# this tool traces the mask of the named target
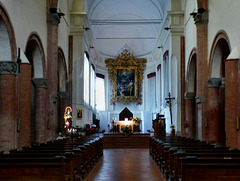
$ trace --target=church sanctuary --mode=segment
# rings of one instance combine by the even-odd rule
[[[178,181],[240,181],[240,7],[240,0],[0,0],[0,181]]]

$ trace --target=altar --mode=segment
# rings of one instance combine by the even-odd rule
[[[122,132],[122,131],[125,127],[129,127],[127,128],[133,131],[131,132],[139,132],[140,130],[140,125],[136,123],[135,122],[135,121],[130,120],[127,120],[123,121],[114,121],[113,128],[113,132]]]
[[[126,107],[120,112],[119,117],[119,121],[113,118],[113,120],[111,122],[111,130],[115,133],[122,133],[124,128],[126,127],[133,132],[140,132],[141,130],[141,122],[138,123],[133,120],[133,113]]]

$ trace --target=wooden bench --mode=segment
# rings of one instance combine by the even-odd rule
[[[197,140],[193,140],[179,137],[175,138],[167,138],[162,139],[151,137],[149,143],[149,153],[158,164],[161,170],[165,176],[167,180],[177,180],[175,181],[184,180],[225,180],[229,178],[229,180],[238,180],[240,175],[239,169],[240,161],[240,150],[231,150],[225,147],[219,147],[218,145],[210,144],[206,142]],[[232,176],[228,175],[232,173]],[[199,174],[194,174],[197,172]]]
[[[194,180],[203,181],[239,181],[240,179],[240,157],[239,157],[228,159],[223,158],[219,157],[200,157],[202,158],[191,159],[185,158],[181,158],[181,174],[179,178],[176,178],[178,181],[180,177],[182,181],[190,181]]]
[[[9,181],[17,181],[21,180],[28,181],[41,181],[62,181],[69,180],[67,175],[65,175],[67,168],[64,157],[61,157],[57,159],[55,158],[5,158],[1,158],[0,161],[0,180]]]
[[[59,141],[50,141],[46,143],[39,144],[35,144],[31,146],[23,147],[23,150],[19,150],[15,149],[10,151],[10,154],[0,154],[0,163],[12,165],[13,166],[8,168],[13,171],[17,169],[13,165],[18,165],[19,168],[22,163],[23,170],[21,175],[19,175],[18,179],[23,178],[23,179],[34,180],[38,180],[37,177],[33,179],[30,175],[24,175],[24,168],[34,163],[28,164],[28,160],[34,160],[35,165],[39,165],[38,159],[44,160],[48,160],[55,159],[56,156],[59,155],[58,157],[64,156],[64,172],[61,171],[64,180],[68,180],[72,181],[76,179],[82,180],[86,175],[89,170],[99,159],[103,154],[103,143],[102,138],[92,138],[90,139],[78,140],[74,142],[68,139]],[[51,161],[44,163],[39,164],[46,165],[49,163],[52,165]],[[13,162],[13,160],[17,160],[17,163]],[[41,167],[40,170],[44,170]],[[5,171],[7,174],[7,169]],[[58,180],[58,178],[55,179]]]

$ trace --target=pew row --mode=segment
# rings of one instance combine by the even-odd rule
[[[232,181],[239,180],[240,176],[239,168],[240,162],[240,152],[239,150],[226,147],[222,147],[218,144],[211,144],[204,141],[196,140],[191,139],[183,137],[168,137],[162,138],[150,137],[149,144],[149,153],[155,161],[164,175],[167,180],[183,181],[198,180],[223,180],[227,178]],[[199,174],[194,174],[197,172]]]
[[[2,167],[6,168],[3,171],[7,174],[0,174],[0,180],[6,180],[9,176],[9,180],[60,180],[70,180],[68,181],[83,180],[91,169],[99,160],[103,155],[103,142],[102,137],[97,137],[95,138],[88,138],[80,140],[74,141],[69,139],[61,140],[55,140],[50,142],[39,144],[35,144],[31,146],[26,146],[19,150],[15,149],[11,150],[6,154],[0,153],[0,159],[1,169]],[[32,175],[24,174],[25,172],[29,170],[30,165],[36,165],[34,170],[39,170],[40,173],[44,173],[44,169],[48,164],[52,166],[52,161],[56,163],[57,158],[64,158],[62,162],[61,169],[62,169],[61,174],[55,174],[57,175],[56,179],[55,177],[50,179],[47,176],[40,179],[41,175],[39,174],[33,179]],[[39,160],[48,160],[48,162],[39,164]],[[10,175],[11,172],[17,173],[14,175]],[[31,164],[29,160],[33,160]],[[12,161],[15,159],[16,163]],[[39,165],[45,165],[42,167]],[[57,171],[53,172],[56,173]],[[31,172],[34,173],[34,171]]]

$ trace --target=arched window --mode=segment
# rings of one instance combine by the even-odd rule
[[[96,93],[96,109],[99,111],[104,111],[105,109],[105,79],[104,75],[100,74],[96,74],[96,88],[97,86]]]
[[[7,28],[5,23],[2,18],[1,16],[0,19],[0,61],[8,61],[12,60],[11,53],[11,49],[9,36]]]
[[[84,94],[83,98],[84,96],[84,101],[86,105],[89,105],[89,80],[90,82],[89,75],[89,57],[87,52],[85,52],[84,55]]]
[[[95,108],[95,84],[96,80],[95,69],[93,65],[91,65],[90,72],[91,75],[89,76],[91,76],[90,79],[91,84],[90,89],[90,102],[91,100],[90,104],[93,109]]]

